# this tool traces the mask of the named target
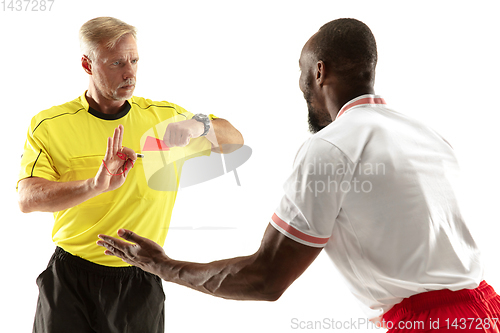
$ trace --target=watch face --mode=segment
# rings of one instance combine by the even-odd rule
[[[203,123],[204,125],[204,133],[200,136],[203,136],[207,134],[210,128],[210,121],[207,115],[201,114],[195,114],[193,118],[198,121]]]
[[[198,120],[204,121],[208,120],[208,116],[207,116],[203,114],[196,114],[195,117]]]

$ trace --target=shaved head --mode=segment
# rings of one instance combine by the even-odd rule
[[[308,118],[310,132],[315,133],[327,126],[332,122],[343,104],[352,99],[363,94],[372,93],[375,79],[375,69],[377,61],[377,49],[375,39],[370,29],[362,22],[355,19],[344,18],[332,21],[322,26],[307,42],[303,47],[299,61],[301,72],[299,85],[307,104],[309,113]]]
[[[375,39],[369,27],[362,22],[355,19],[345,18],[331,21],[322,26],[311,40],[311,51],[316,61],[322,60],[325,63],[327,70],[332,71],[336,75],[350,83],[357,85],[371,83],[373,85],[375,69],[377,61],[377,48]]]

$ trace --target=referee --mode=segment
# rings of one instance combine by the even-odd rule
[[[226,120],[202,114],[194,115],[177,105],[166,101],[153,101],[133,95],[139,58],[136,41],[136,28],[112,17],[98,17],[87,22],[80,28],[80,41],[83,54],[81,63],[90,80],[88,90],[70,102],[43,111],[34,116],[28,130],[18,183],[19,205],[22,212],[44,211],[54,213],[53,240],[57,247],[45,270],[36,280],[39,290],[33,332],[87,333],[92,332],[164,332],[164,295],[161,281],[158,277],[130,265],[117,258],[105,256],[95,242],[98,233],[109,233],[124,225],[141,233],[161,244],[165,242],[183,162],[190,157],[221,151],[221,146],[227,144],[240,145],[244,143],[241,134]],[[168,191],[155,191],[148,186],[145,171],[148,161],[137,157],[144,147],[143,135],[149,131],[155,133],[149,140],[162,143],[155,148],[173,159],[168,182],[176,186]]]

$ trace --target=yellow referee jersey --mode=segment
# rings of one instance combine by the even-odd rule
[[[115,256],[104,256],[102,248],[96,245],[97,235],[102,233],[112,235],[120,228],[126,228],[155,241],[163,246],[168,229],[183,161],[188,158],[199,155],[206,155],[210,153],[211,144],[205,137],[192,139],[188,146],[171,148],[151,144],[161,142],[167,123],[189,119],[194,115],[177,105],[166,102],[156,102],[135,96],[127,100],[125,109],[118,114],[110,115],[100,113],[90,107],[84,94],[73,101],[42,111],[33,118],[29,129],[22,159],[19,180],[29,177],[39,177],[52,181],[62,182],[87,179],[95,176],[105,154],[108,137],[112,136],[114,129],[121,123],[124,127],[123,145],[145,155],[144,159],[138,158],[124,183],[119,189],[101,194],[74,207],[54,213],[55,222],[52,233],[52,238],[56,245],[73,254],[98,264],[109,266],[129,266]],[[155,171],[161,170],[163,180],[168,182],[167,190],[157,191],[147,185]]]

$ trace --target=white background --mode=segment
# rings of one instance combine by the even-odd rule
[[[258,248],[263,232],[281,196],[281,187],[290,170],[296,152],[307,136],[307,109],[298,86],[298,59],[303,44],[324,23],[340,17],[356,17],[370,26],[378,42],[379,60],[375,87],[392,108],[429,123],[454,146],[462,166],[465,189],[463,212],[484,255],[487,281],[500,290],[498,259],[498,168],[500,160],[498,153],[499,67],[497,1],[344,1],[140,1],[55,0],[50,12],[19,12],[0,9],[0,46],[2,119],[0,133],[3,144],[1,199],[2,219],[0,330],[4,332],[31,332],[37,296],[36,277],[45,267],[54,249],[51,239],[52,215],[47,213],[22,214],[18,209],[15,187],[27,129],[32,116],[42,110],[74,99],[86,89],[89,80],[81,67],[77,32],[82,23],[97,16],[114,16],[139,28],[140,67],[135,95],[174,102],[193,112],[212,113],[229,120],[243,133],[246,144],[254,150],[251,159],[238,169],[241,187],[237,187],[232,173],[179,192],[165,249],[172,258],[203,262],[252,253]],[[276,303],[242,302],[218,299],[171,284],[165,284],[166,302],[166,327],[168,332],[198,332],[203,330],[225,332],[293,332],[292,317],[302,321],[332,318],[341,321],[365,317],[325,255],[321,255]],[[202,230],[214,226],[220,230]]]

